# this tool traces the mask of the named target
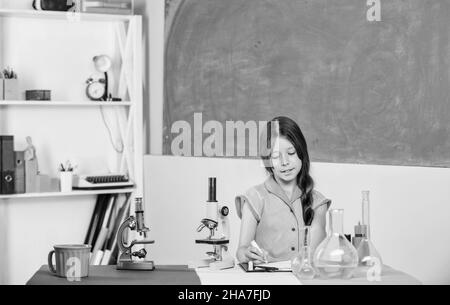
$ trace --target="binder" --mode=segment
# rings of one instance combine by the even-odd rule
[[[115,222],[112,228],[112,233],[107,243],[105,253],[104,255],[106,256],[102,261],[102,265],[114,264],[117,259],[118,251],[117,240],[118,230],[120,226],[129,216],[129,212],[131,200],[131,196],[127,195],[124,203],[123,203],[116,216]]]
[[[92,245],[94,232],[97,224],[97,222],[96,218],[98,214],[101,207],[102,199],[102,195],[98,195],[96,200],[96,204],[94,210],[88,229],[84,242],[84,244],[94,246]]]
[[[25,168],[24,151],[16,151],[15,154],[15,193],[17,194],[21,194],[25,193]]]
[[[85,239],[85,244],[93,246],[92,247],[91,252],[95,244],[98,233],[98,230],[101,214],[104,213],[105,204],[104,203],[108,195],[99,195],[97,199],[97,203],[92,217],[88,232]]]
[[[99,223],[100,227],[100,230],[95,242],[94,246],[92,249],[93,258],[92,256],[90,263],[92,265],[100,265],[103,255],[104,254],[102,250],[104,245],[106,241],[109,230],[108,228],[108,224],[115,202],[116,196],[108,195],[107,201],[108,200],[106,208],[103,214]]]
[[[1,190],[1,194],[6,195],[14,194],[15,188],[15,165],[14,142],[14,136],[0,136],[1,148],[1,157],[0,159],[2,166],[0,178]]]

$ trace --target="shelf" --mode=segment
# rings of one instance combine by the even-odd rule
[[[82,13],[78,13],[76,14],[68,12],[46,11],[22,10],[0,9],[0,17],[28,18],[33,19],[65,20],[69,22],[80,21],[86,21],[109,22],[124,22],[132,20],[136,15],[126,15],[104,14]]]
[[[112,107],[125,106],[129,107],[132,106],[132,102],[106,102],[84,101],[77,102],[65,101],[0,101],[0,106],[71,106],[90,107],[105,106]]]
[[[104,194],[118,194],[131,193],[136,189],[132,188],[123,188],[121,189],[95,190],[83,191],[75,190],[71,192],[65,193],[60,192],[46,193],[32,193],[22,194],[4,195],[0,195],[0,200],[5,199],[26,199],[41,198],[64,197],[88,196]]]

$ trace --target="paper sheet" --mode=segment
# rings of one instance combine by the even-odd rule
[[[301,285],[300,281],[290,272],[260,272],[248,273],[244,271],[238,266],[231,269],[221,270],[211,270],[208,268],[197,268],[196,272],[200,279],[202,285]]]
[[[274,267],[279,269],[280,270],[287,271],[291,271],[291,261],[282,261],[280,262],[276,262],[264,264],[257,265],[259,266],[266,267]]]

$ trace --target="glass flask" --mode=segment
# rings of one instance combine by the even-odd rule
[[[358,275],[363,275],[370,271],[377,271],[381,275],[382,264],[382,260],[380,255],[371,241],[370,236],[370,208],[369,191],[362,191],[362,224],[366,229],[365,235],[361,240],[357,248],[358,258]]]
[[[353,245],[346,238],[343,233],[343,216],[344,210],[340,209],[341,210],[329,210],[329,231],[328,236],[317,248],[314,254],[314,266],[322,279],[348,279],[352,277],[354,271],[358,264],[358,257],[357,252]]]
[[[311,226],[307,226],[303,228],[303,244],[298,254],[291,261],[291,266],[293,274],[300,280],[310,280],[314,278],[316,274],[316,272],[313,266],[311,250],[310,246],[311,244]]]

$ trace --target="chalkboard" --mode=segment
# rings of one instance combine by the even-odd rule
[[[360,0],[184,0],[177,4],[167,25],[165,64],[164,146],[166,154],[171,154],[171,143],[178,134],[171,131],[174,122],[182,120],[193,124],[194,113],[202,113],[204,121],[266,121],[280,115],[286,115],[298,122],[307,139],[312,161],[325,162],[450,167],[450,0],[389,0],[371,1],[380,3],[380,21],[369,20],[367,11],[375,8]]]

